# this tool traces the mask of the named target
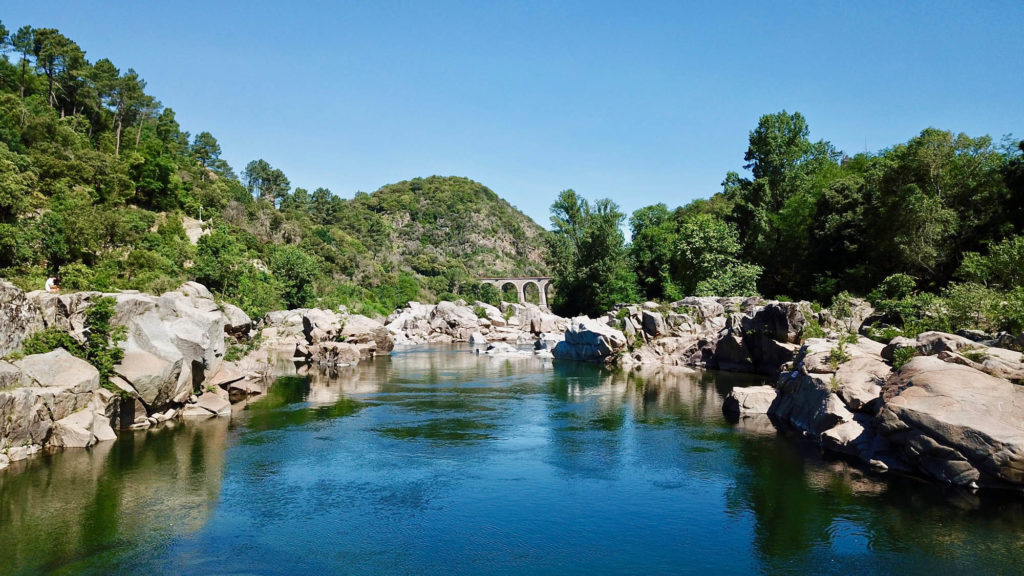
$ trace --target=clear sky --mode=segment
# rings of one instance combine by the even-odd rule
[[[741,170],[747,137],[761,115],[784,109],[804,113],[814,139],[825,138],[849,154],[904,142],[929,126],[977,135],[1024,134],[1024,1],[820,2],[429,2],[195,1],[189,2],[6,0],[0,6],[0,18],[7,27],[55,27],[80,44],[91,61],[108,56],[120,69],[135,68],[148,83],[148,91],[176,112],[184,131],[210,131],[219,139],[225,159],[239,172],[249,160],[261,157],[285,172],[295,187],[327,187],[343,197],[416,176],[461,175],[480,181],[547,227],[550,206],[559,191],[570,187],[591,200],[609,196],[627,212],[660,201],[673,207],[717,192],[727,170]]]

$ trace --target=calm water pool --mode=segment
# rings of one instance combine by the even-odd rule
[[[408,350],[332,374],[278,379],[265,398],[249,404],[233,418],[123,435],[117,442],[35,459],[0,474],[0,573],[5,574],[711,574],[1018,574],[1024,572],[1024,497],[1004,494],[974,495],[904,478],[877,478],[837,461],[825,460],[806,444],[778,436],[765,420],[730,423],[721,414],[721,400],[733,386],[761,384],[758,378],[720,373],[687,374],[664,370],[613,372],[585,364],[477,357],[462,347]]]

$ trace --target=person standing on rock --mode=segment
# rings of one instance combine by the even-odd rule
[[[46,281],[44,286],[44,290],[48,293],[60,293],[59,279],[56,277],[49,277]]]

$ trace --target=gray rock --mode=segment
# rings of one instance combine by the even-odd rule
[[[182,418],[187,419],[204,419],[214,417],[215,413],[199,406],[200,405],[187,405],[180,413]]]
[[[923,355],[928,356],[937,354],[944,351],[957,352],[965,348],[970,348],[976,346],[976,343],[969,339],[956,335],[932,331],[919,334],[916,339],[918,351]]]
[[[552,351],[558,343],[564,341],[564,334],[558,333],[542,333],[536,341],[534,345],[535,350]]]
[[[224,328],[227,333],[240,337],[246,336],[252,328],[252,320],[245,312],[238,307],[229,303],[222,303],[221,307],[225,322]]]
[[[20,387],[24,385],[22,372],[14,365],[6,361],[0,360],[0,391]]]
[[[338,342],[323,342],[309,347],[311,354],[312,361],[323,366],[336,366],[353,365],[359,362],[361,355],[359,348],[353,344]]]
[[[835,392],[838,388],[838,383],[831,378],[827,378],[801,370],[782,374],[777,387],[778,395],[768,413],[778,421],[817,437],[823,432],[837,425],[853,420],[853,415]]]
[[[1005,482],[1016,485],[1024,484],[1024,388],[965,366],[947,363],[935,357],[917,357],[908,362],[882,391],[886,401],[878,417],[878,429],[909,463],[925,474],[949,483],[970,486],[984,480]]]
[[[564,341],[557,344],[552,351],[554,358],[594,362],[609,362],[614,360],[616,354],[624,350],[627,343],[625,335],[621,332],[601,322],[582,316],[573,319],[569,327],[566,331]]]
[[[747,414],[767,414],[770,407],[776,397],[777,392],[773,386],[765,385],[761,386],[737,387],[732,389],[723,402],[723,412],[742,415]]]
[[[182,367],[182,359],[179,354],[173,361],[169,361],[149,352],[130,345],[125,352],[121,363],[115,366],[115,372],[137,392],[139,398],[147,405],[154,407],[162,407],[173,399],[178,391],[179,380]]]
[[[95,444],[96,439],[91,430],[95,417],[92,411],[82,410],[55,422],[52,437],[48,443],[54,447],[76,448],[84,448]]]
[[[707,297],[689,297],[672,304],[676,308],[686,307],[693,310],[695,315],[702,322],[712,318],[721,316],[725,313],[725,309],[715,298]]]
[[[900,336],[897,336],[890,340],[887,346],[886,344],[881,352],[882,358],[888,361],[893,361],[895,351],[899,349],[908,348],[917,348],[917,340]]]
[[[473,332],[469,338],[469,344],[473,346],[483,346],[487,344],[487,339],[479,332]]]
[[[365,357],[372,357],[377,355],[390,353],[394,349],[395,340],[387,328],[382,323],[362,315],[355,314],[344,317],[344,324],[340,331],[340,337],[346,342],[361,345],[373,345],[362,347],[369,352]]]
[[[178,288],[178,292],[179,292],[191,298],[198,298],[202,299],[213,300],[214,298],[213,294],[203,285],[194,281],[187,281]]]
[[[667,332],[665,322],[661,314],[660,313],[648,310],[644,310],[642,314],[642,321],[643,329],[649,336],[656,337],[663,335]]]
[[[0,280],[0,337],[0,358],[20,349],[25,339],[34,333],[43,329],[44,325],[42,315],[37,305],[29,300],[21,289],[6,281]]]
[[[755,314],[753,320],[753,330],[758,333],[767,335],[778,342],[799,343],[806,323],[801,303],[785,302],[768,304]]]
[[[206,410],[212,414],[217,415],[231,415],[230,402],[213,393],[206,393],[199,397],[198,402],[194,406]]]
[[[13,363],[33,386],[64,389],[76,394],[96,390],[99,386],[99,372],[87,362],[72,355],[61,347],[48,353],[27,356]]]

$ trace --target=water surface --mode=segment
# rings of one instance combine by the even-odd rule
[[[804,442],[779,436],[764,418],[729,423],[721,414],[721,400],[733,386],[761,384],[756,377],[711,372],[692,374],[667,369],[620,372],[574,363],[477,357],[463,347],[409,350],[329,374],[280,378],[264,398],[237,411],[235,417],[124,435],[115,443],[33,459],[0,473],[0,573],[5,574],[220,574],[776,574],[1017,574],[1024,563],[1024,508],[1021,497],[1007,494],[975,495],[906,478],[878,478],[836,460],[826,460]]]

